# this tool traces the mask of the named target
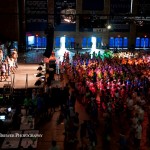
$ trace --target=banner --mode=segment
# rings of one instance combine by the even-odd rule
[[[121,16],[114,16],[114,17],[110,19],[110,23],[112,27],[110,31],[111,32],[130,32],[130,24],[128,23],[124,20],[123,21],[123,17]]]
[[[128,24],[112,24],[111,27],[112,25],[112,30],[111,28],[110,32],[129,32],[130,30],[130,25]]]
[[[43,31],[47,28],[48,20],[48,15],[47,0],[26,0],[25,3],[26,20],[26,29],[28,32],[33,31]]]
[[[93,32],[106,32],[109,31],[105,28],[93,28]]]

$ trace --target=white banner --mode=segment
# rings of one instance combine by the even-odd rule
[[[107,29],[105,28],[93,28],[93,32],[107,32]]]

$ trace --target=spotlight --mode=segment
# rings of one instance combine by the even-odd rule
[[[111,29],[111,25],[108,25],[107,28],[108,30]]]

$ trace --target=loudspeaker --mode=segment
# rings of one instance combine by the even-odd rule
[[[43,69],[40,65],[37,70],[41,71]]]
[[[45,29],[45,33],[47,36],[47,44],[46,49],[43,55],[48,58],[51,56],[53,50],[54,36],[54,27],[51,25],[50,24],[46,30]]]
[[[35,83],[34,85],[36,86],[40,86],[42,83],[40,79],[38,79]]]
[[[40,77],[44,75],[43,74],[39,72],[36,76],[36,77]]]

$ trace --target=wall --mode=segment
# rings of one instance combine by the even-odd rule
[[[122,37],[128,37],[130,41],[130,33],[128,32],[109,32],[107,29],[105,32],[101,31],[97,32],[79,32],[79,17],[77,14],[76,27],[76,32],[67,32],[59,31],[55,31],[55,35],[53,36],[57,37],[60,36],[58,37],[64,36],[64,35],[69,37],[73,37],[75,38],[75,42],[78,43],[79,43],[79,47],[81,48],[82,42],[82,38],[85,37],[90,37],[92,36],[101,37],[104,44],[105,42],[106,46],[109,42],[109,37],[118,37],[119,34],[121,38]],[[91,14],[92,12],[93,11],[83,10],[82,9],[82,0],[76,0],[76,13],[79,14]],[[102,11],[96,11],[97,14],[109,14],[110,10],[110,0],[105,0],[104,6],[104,10]],[[54,0],[49,0],[49,3],[51,3],[51,5],[49,5],[49,13],[52,13],[53,15],[54,9],[51,7],[53,6],[53,2],[52,1]],[[132,38],[131,39],[132,41]],[[130,42],[129,43],[130,45]]]
[[[19,30],[18,13],[18,1],[16,0],[1,0],[0,3],[0,21],[1,19],[0,28],[0,35],[2,35],[11,40],[15,40],[18,41],[19,39]]]
[[[25,20],[24,11],[23,9],[25,0],[1,0],[0,5],[0,21],[1,19],[0,28],[0,36],[4,35],[7,38],[11,40],[16,40],[20,43],[26,42],[25,41]],[[88,37],[92,36],[92,35],[100,37],[102,37],[104,43],[108,44],[108,40],[110,36],[117,37],[119,34],[121,37],[125,36],[129,38],[129,46],[134,45],[136,36],[143,36],[145,35],[150,36],[149,32],[136,32],[136,28],[135,24],[131,24],[130,27],[130,32],[107,32],[109,31],[103,32],[79,32],[79,16],[77,16],[76,26],[76,30],[75,32],[71,32],[55,31],[55,36],[61,36],[65,35],[68,36],[75,37],[76,43],[79,43],[80,47],[81,47],[82,38],[87,36]],[[49,16],[48,17],[49,23],[54,23],[54,0],[48,0],[48,12]],[[82,10],[82,0],[76,0],[76,8],[77,14],[92,13],[92,11]],[[101,14],[109,14],[110,10],[110,0],[105,0],[104,6],[104,10],[96,13]],[[133,14],[136,14],[137,10],[138,2],[138,0],[134,0]],[[43,31],[39,31],[32,33],[34,34],[45,35]],[[18,5],[22,6],[23,7],[19,10],[18,9]],[[19,19],[19,11],[20,11],[21,14]]]

